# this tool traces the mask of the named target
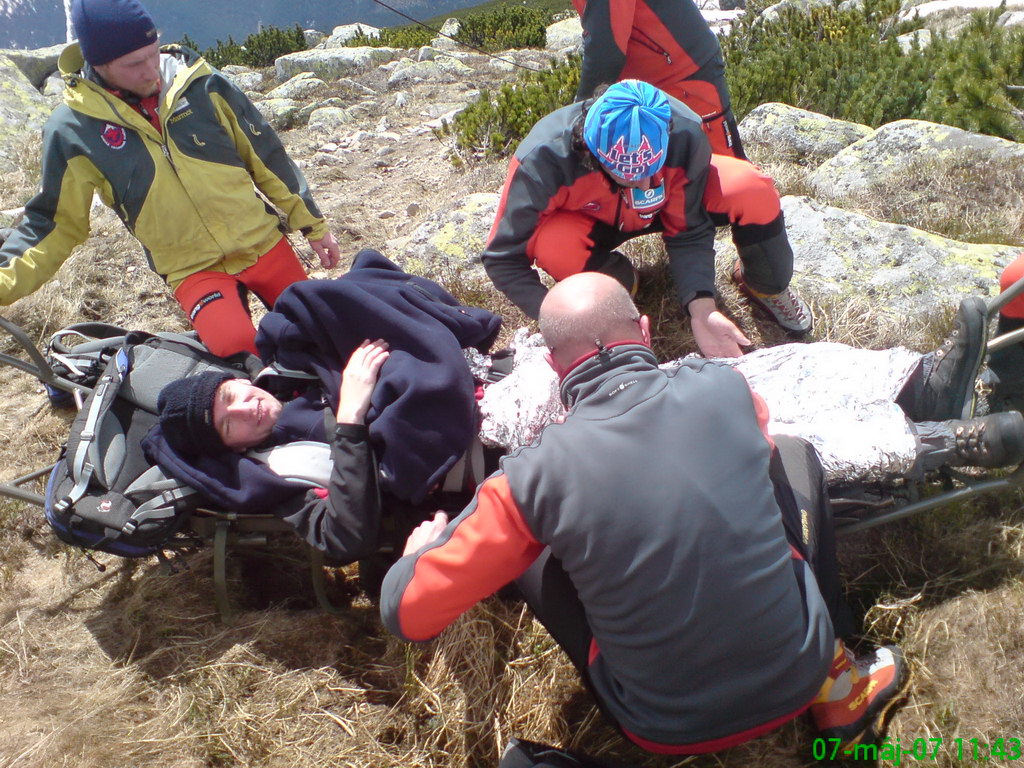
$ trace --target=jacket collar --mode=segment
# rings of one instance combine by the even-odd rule
[[[634,371],[646,370],[657,366],[657,359],[649,346],[636,342],[621,342],[606,346],[603,350],[596,350],[573,364],[572,368],[565,374],[560,383],[560,395],[564,406],[568,409],[597,390],[605,381],[609,375]]]
[[[98,76],[84,60],[79,45],[73,42],[65,48],[59,57],[58,66],[65,83],[64,100],[67,105],[76,111],[99,119],[111,121],[138,130],[142,124],[155,131],[129,104],[106,89]],[[160,98],[160,108],[163,114],[170,114],[175,101],[194,79],[213,73],[212,69],[201,56],[190,49],[174,44],[161,46],[161,78],[163,82]]]

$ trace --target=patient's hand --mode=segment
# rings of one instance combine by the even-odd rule
[[[364,340],[351,356],[343,372],[339,396],[339,402],[336,418],[338,424],[363,424],[380,368],[389,357],[388,344],[383,339],[372,342]]]
[[[407,540],[403,555],[408,555],[414,553],[422,547],[435,541],[441,534],[447,525],[449,517],[443,512],[437,511],[433,519],[422,523],[411,533]]]

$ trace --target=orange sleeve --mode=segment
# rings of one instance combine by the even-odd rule
[[[751,394],[754,405],[756,417],[760,428],[771,449],[774,450],[775,446],[774,442],[768,431],[768,424],[770,420],[769,408],[765,400],[758,394],[751,389]]]
[[[500,472],[484,482],[470,506],[451,522],[437,540],[415,553],[402,558],[389,571],[383,584],[380,604],[382,619],[391,631],[407,640],[422,641],[433,638],[465,611],[522,574],[543,551],[543,545],[537,541],[525,523],[512,495],[506,476]]]

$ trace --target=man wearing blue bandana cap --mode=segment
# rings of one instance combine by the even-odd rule
[[[750,340],[715,307],[714,230],[706,198],[711,152],[698,115],[681,102],[643,81],[625,80],[611,86],[595,99],[566,106],[539,120],[515,153],[488,243],[481,258],[494,284],[528,315],[535,318],[546,292],[534,265],[558,281],[578,272],[595,271],[611,275],[635,292],[636,270],[615,248],[633,237],[658,232],[662,233],[680,300],[689,312],[695,339],[703,355],[717,357],[738,357]],[[774,317],[785,329],[798,334],[810,329],[810,317],[804,305],[788,288],[793,263],[775,264],[764,248],[741,249],[745,280],[760,293],[791,304],[798,321],[788,325]]]

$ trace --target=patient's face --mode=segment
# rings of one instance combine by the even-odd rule
[[[214,396],[213,411],[214,426],[226,446],[236,451],[242,451],[263,443],[270,434],[280,415],[282,404],[271,394],[242,379],[229,379],[219,386]]]

